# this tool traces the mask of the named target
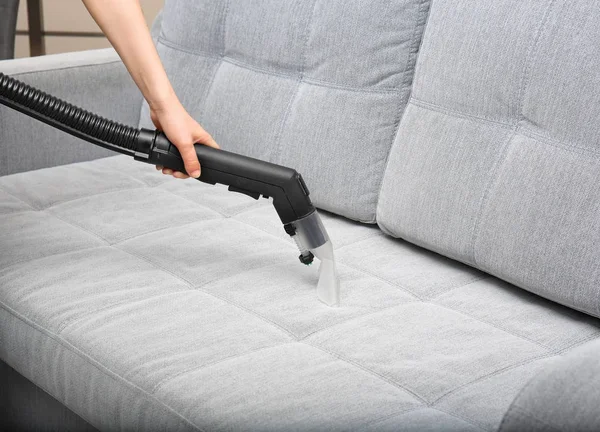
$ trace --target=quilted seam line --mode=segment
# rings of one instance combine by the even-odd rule
[[[36,211],[40,210],[38,209],[32,204],[28,203],[18,196],[9,191],[0,183],[0,191],[2,191],[8,195],[16,199],[20,202],[24,204],[30,209],[32,209],[29,211]],[[17,212],[12,212],[15,213],[19,213]]]
[[[302,342],[323,331],[329,330],[338,326],[344,325],[349,323],[355,320],[359,320],[363,318],[369,317],[376,314],[396,308],[399,308],[404,306],[413,304],[421,302],[416,299],[415,300],[409,301],[394,305],[381,308],[380,309],[372,308],[374,310],[367,311],[358,315],[356,315],[342,321],[340,321],[330,325],[321,327],[309,333],[302,337],[297,340],[298,342]]]
[[[211,59],[217,60],[221,59],[224,62],[237,66],[241,68],[259,73],[265,75],[278,77],[289,80],[297,80],[297,76],[287,74],[264,68],[245,62],[233,57],[210,53],[208,52],[191,50],[180,46],[164,38],[160,38],[159,43],[166,47],[176,51]],[[390,95],[399,93],[401,89],[394,87],[374,88],[353,86],[329,82],[312,78],[304,77],[303,83],[330,89],[361,93]]]
[[[180,377],[191,372],[198,372],[203,370],[228,361],[241,358],[254,353],[273,349],[288,345],[297,344],[296,340],[283,343],[279,343],[272,345],[265,346],[257,348],[241,353],[229,356],[203,365],[190,367],[171,376],[163,378],[149,391],[153,394],[157,393],[163,385]]]
[[[600,152],[576,145],[569,144],[569,142],[551,138],[542,135],[530,129],[523,123],[519,126],[519,133],[536,141],[543,144],[548,145],[576,154],[596,159],[600,158]]]
[[[287,106],[276,134],[274,138],[275,145],[274,152],[270,160],[280,163],[283,155],[283,146],[282,142],[285,129],[294,104],[299,97],[300,93],[300,89],[304,78],[306,63],[306,53],[308,49],[308,44],[312,31],[312,26],[314,19],[314,14],[318,0],[313,0],[310,10],[310,14],[307,18],[306,30],[304,36],[303,47],[300,55],[301,59],[301,64],[298,73],[297,82]]]
[[[204,93],[201,100],[202,102],[202,107],[199,114],[201,120],[204,116],[206,105],[207,99],[214,84],[217,74],[223,63],[223,60],[225,56],[226,44],[226,40],[227,22],[229,15],[230,8],[231,4],[231,0],[228,0],[224,9],[223,15],[223,19],[220,27],[221,44],[220,55],[216,58],[218,58],[218,63],[214,65],[214,69],[212,75]],[[163,43],[164,40],[159,37],[158,42]]]
[[[429,5],[427,0],[421,0],[417,9],[414,27],[411,37],[411,46],[407,54],[404,71],[402,73],[402,84],[401,84],[399,105],[394,119],[394,127],[391,136],[391,141],[382,163],[383,169],[380,177],[374,204],[375,207],[372,219],[365,222],[372,223],[377,223],[377,216],[379,209],[379,202],[390,160],[390,155],[399,134],[400,125],[408,107],[408,100],[412,91],[412,86],[416,65],[416,57],[422,42],[422,37],[428,17]],[[418,36],[418,29],[423,29],[420,39]]]
[[[568,351],[578,347],[594,339],[597,339],[600,335],[600,331],[597,331],[586,337],[582,339],[578,340],[567,346],[557,351],[557,354],[562,356],[562,355]]]
[[[303,340],[298,341],[298,342],[319,350],[335,358],[359,369],[366,373],[375,377],[392,386],[409,394],[425,405],[428,405],[428,401],[423,397],[403,385],[392,380],[391,378],[377,372],[359,363],[345,357],[335,352],[329,350],[321,346],[312,344]]]
[[[490,275],[486,276],[484,276],[480,278],[474,279],[462,285],[450,288],[447,290],[443,292],[429,298],[428,302],[430,302],[434,303],[439,300],[441,296],[442,297],[456,290],[463,288],[481,281],[484,281],[490,279],[495,279],[495,277]]]
[[[377,279],[380,281],[390,285],[403,291],[413,296],[425,304],[431,301],[418,295],[399,283],[391,281],[373,273],[366,269],[361,267],[354,266],[344,259],[340,259],[338,256],[337,261],[344,265],[353,269],[354,270],[362,273]],[[466,281],[465,283],[455,287],[451,287],[447,290],[437,295],[434,299],[438,296],[443,295],[452,290],[457,289],[462,287],[482,280],[487,279],[492,276],[485,276],[483,277],[479,277]]]
[[[539,355],[528,358],[496,370],[461,385],[443,394],[431,402],[430,405],[434,405],[438,403],[442,400],[471,386],[480,382],[498,375],[518,368],[529,364],[539,360],[548,359],[553,357],[557,357],[557,355],[553,353],[546,353],[548,354]]]
[[[168,226],[145,232],[113,242],[112,243],[99,234],[92,231],[88,228],[81,225],[76,222],[65,219],[50,211],[47,214],[65,223],[83,231],[106,243],[106,246],[110,247],[124,243],[146,235],[173,228],[173,226]],[[176,226],[177,228],[202,222],[208,222],[222,220],[218,218],[202,219],[181,224]],[[209,208],[198,205],[198,206],[210,210]],[[41,210],[42,212],[46,212],[45,210]],[[214,213],[218,214],[220,213],[216,212]]]
[[[437,104],[419,99],[414,96],[411,96],[409,103],[417,107],[449,116],[466,120],[470,120],[479,123],[498,127],[504,129],[512,130],[516,126],[517,122],[508,123],[482,115],[477,115],[463,112]]]
[[[79,357],[87,364],[108,375],[117,381],[124,383],[127,387],[140,393],[162,406],[177,417],[196,430],[201,432],[205,432],[197,426],[190,420],[178,412],[173,408],[153,395],[148,393],[147,391],[121,376],[94,359],[86,353],[71,344],[67,341],[28,318],[18,312],[0,300],[0,307],[19,320],[63,346],[67,350]],[[56,397],[52,392],[46,391],[58,400],[62,402],[60,398]]]
[[[145,232],[121,239],[109,244],[111,246],[133,240],[138,238],[149,234],[153,234],[168,229],[175,228],[174,226],[169,226],[159,228]],[[185,227],[185,226],[197,223],[221,220],[221,217],[215,217],[213,218],[201,219],[184,223],[177,225],[176,228]]]
[[[376,274],[369,271],[363,268],[358,267],[354,267],[347,261],[338,257],[336,261],[344,265],[364,274],[374,278],[391,286],[399,289],[414,297],[418,300],[424,301],[420,296],[398,283],[385,279]]]
[[[524,335],[521,335],[499,325],[468,313],[443,304],[440,304],[433,301],[425,302],[451,311],[458,314],[481,323],[497,329],[512,336],[523,340],[533,344],[553,354],[558,354],[555,350],[539,342]]]
[[[499,156],[494,163],[490,171],[489,180],[479,203],[477,213],[471,234],[470,257],[472,262],[476,267],[481,269],[482,267],[478,264],[476,256],[476,246],[480,236],[481,236],[481,226],[484,213],[490,198],[491,192],[497,184],[500,176],[501,169],[505,162],[513,142],[513,140],[516,135],[516,126],[501,145],[502,149]]]
[[[153,265],[159,269],[184,283],[192,289],[203,293],[219,300],[243,311],[255,317],[264,322],[277,328],[288,335],[294,340],[297,340],[297,336],[290,331],[266,317],[226,298],[215,294],[211,292],[204,290],[203,287],[212,281],[196,286],[186,279],[161,266],[160,264],[153,262],[145,257],[120,248],[116,246],[112,246],[134,257],[145,261]],[[257,270],[255,268],[250,270]]]
[[[79,229],[84,232],[91,235],[95,238],[105,243],[106,246],[111,246],[109,242],[105,239],[96,233],[95,233],[84,227],[80,226],[77,224],[73,222],[65,220],[55,214],[54,214],[50,212],[46,212],[42,210],[42,212],[63,222],[74,228]]]
[[[60,324],[56,332],[57,336],[61,336],[66,329],[66,328],[87,318],[90,318],[97,313],[119,308],[120,306],[129,305],[133,305],[147,301],[163,297],[168,297],[188,293],[197,292],[192,289],[182,289],[184,290],[174,291],[166,293],[154,295],[143,298],[125,300],[103,306],[92,310],[88,310],[68,319],[67,319]]]
[[[36,258],[30,259],[26,259],[15,262],[8,265],[0,270],[0,278],[11,270],[11,268],[26,264],[28,265],[37,261],[38,261],[54,257],[59,257],[63,255],[69,255],[67,254],[77,253],[85,251],[90,251],[94,249],[105,248],[110,246],[106,245],[98,245],[96,246],[92,246],[80,249],[66,251],[64,252],[52,254]]]
[[[549,0],[533,40],[526,55],[526,63],[522,80],[520,84],[518,96],[519,100],[519,105],[517,114],[519,122],[520,121],[524,120],[524,107],[525,97],[531,81],[531,71],[538,58],[539,52],[539,42],[546,29],[546,25],[551,12],[555,4],[555,0]]]
[[[338,252],[343,249],[350,246],[355,246],[360,243],[364,241],[365,241],[379,237],[383,237],[385,235],[380,231],[382,230],[377,229],[377,232],[375,232],[367,236],[358,239],[350,243],[335,248],[335,252]]]
[[[454,412],[441,409],[437,407],[429,406],[429,408],[442,413],[446,414],[450,416],[458,419],[475,427],[483,432],[488,432],[489,430],[484,425],[480,423],[476,420],[471,418]]]
[[[398,411],[380,418],[378,418],[361,425],[361,428],[371,427],[375,425],[386,421],[392,418],[400,416],[423,409],[427,409],[427,405],[417,405],[417,406]]]
[[[489,201],[491,192],[497,184],[503,166],[507,158],[514,139],[517,133],[519,121],[523,119],[522,111],[525,93],[528,86],[532,64],[537,56],[537,46],[553,4],[555,0],[550,0],[537,30],[536,35],[529,48],[526,56],[527,60],[523,73],[523,77],[519,87],[518,97],[519,101],[519,109],[517,122],[508,138],[502,147],[501,153],[494,163],[490,175],[487,185],[479,205],[479,207],[472,232],[470,252],[472,261],[475,266],[481,268],[477,261],[476,253],[477,243],[481,234],[481,226],[483,217]]]

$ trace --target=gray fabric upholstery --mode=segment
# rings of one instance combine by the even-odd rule
[[[19,0],[0,0],[0,60],[11,59],[14,57],[15,40],[16,25]]]
[[[14,60],[0,61],[0,71],[91,111],[126,124],[136,125],[139,120],[139,108],[141,104],[141,95],[115,51],[111,49],[105,49]],[[0,161],[0,175],[3,175],[113,155],[114,153],[89,144],[6,107],[0,104],[0,147],[2,154]]]
[[[500,432],[507,432],[512,431],[519,432],[525,430],[533,432],[578,431],[596,431],[600,429],[600,341],[593,341],[573,351],[564,357],[549,364],[531,380],[515,400],[501,423]]]
[[[391,152],[378,207],[378,222],[385,231],[479,268],[528,290],[592,315],[600,316],[600,241],[600,122],[600,67],[600,10],[595,0],[561,1],[541,1],[500,0],[492,3],[476,0],[455,1],[439,0],[433,4],[418,63],[413,93]]]
[[[531,294],[460,263],[383,234],[377,227],[360,224],[324,212],[323,218],[336,249],[342,281],[342,307],[330,309],[316,301],[316,268],[299,265],[296,248],[284,232],[271,203],[228,192],[224,187],[209,186],[193,180],[180,181],[157,174],[153,167],[120,156],[0,177],[0,341],[0,358],[100,430],[425,430],[466,431],[495,430],[517,394],[531,377],[554,359],[599,336],[599,320]]]
[[[76,432],[96,432],[98,431],[54,398],[42,390],[6,364],[0,360],[0,431],[53,431]]]
[[[374,222],[376,204],[387,156],[411,87],[414,65],[429,6],[429,0],[360,1],[326,0],[305,1],[255,0],[244,2],[204,0],[169,0],[165,4],[158,49],[176,91],[185,106],[215,138],[222,148],[297,168],[311,186],[313,201],[320,207],[359,221]],[[146,104],[140,117],[143,126],[151,125]]]

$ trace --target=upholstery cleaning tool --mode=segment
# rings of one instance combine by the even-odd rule
[[[209,184],[222,184],[230,186],[228,190],[245,194],[255,199],[272,197],[274,206],[287,234],[294,239],[301,253],[299,257],[303,264],[311,264],[315,255],[321,261],[317,291],[319,299],[329,306],[339,305],[339,281],[333,255],[332,244],[319,216],[309,197],[309,191],[299,173],[293,169],[237,154],[197,144],[195,149],[202,168],[199,180]],[[0,72],[0,103],[77,137],[102,147],[131,156],[136,160],[178,171],[185,172],[184,164],[178,150],[161,131],[135,128],[117,123],[84,110],[43,92]]]

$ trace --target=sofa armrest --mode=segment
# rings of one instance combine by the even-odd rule
[[[67,101],[108,118],[127,124],[138,125],[142,97],[114,49],[104,49],[13,60],[0,61],[0,71]],[[4,106],[0,105],[0,175],[8,174],[103,157],[116,154],[78,139]]]
[[[547,432],[564,431],[600,431],[600,341],[595,340],[575,349],[564,357],[548,365],[529,382],[515,399],[504,417],[499,429],[500,432],[518,431]]]

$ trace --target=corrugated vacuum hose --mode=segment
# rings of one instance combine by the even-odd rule
[[[273,204],[286,231],[296,242],[301,251],[300,260],[304,265],[313,262],[313,252],[321,261],[317,291],[320,299],[328,305],[337,305],[339,301],[339,281],[333,258],[333,249],[328,235],[317,212],[310,199],[308,189],[299,173],[293,169],[230,152],[196,144],[195,149],[202,168],[202,174],[198,180],[211,184],[218,183],[228,185],[230,191],[242,193],[256,199],[261,196],[273,199]],[[132,156],[137,160],[179,171],[185,172],[184,163],[177,149],[162,132],[135,128],[105,118],[64,101],[0,72],[0,103],[70,134],[105,148]]]

